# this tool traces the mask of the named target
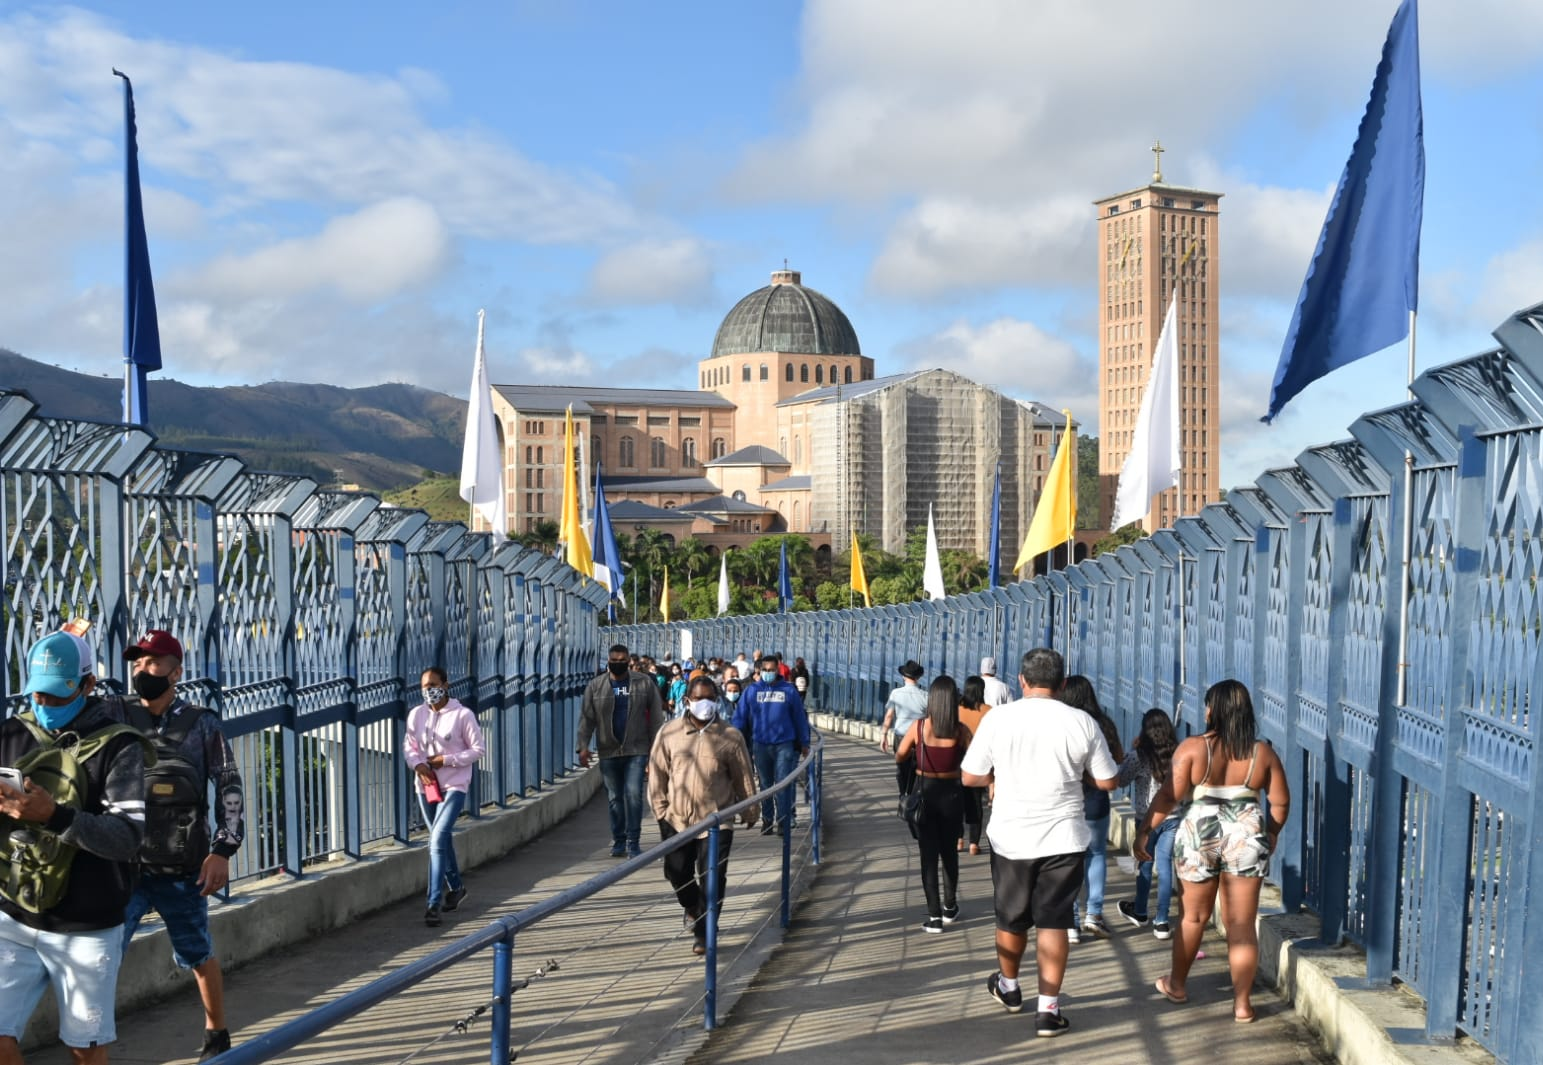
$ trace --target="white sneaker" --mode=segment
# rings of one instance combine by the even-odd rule
[[[1068,929],[1068,940],[1070,944],[1080,944],[1081,938],[1079,929],[1075,926]]]

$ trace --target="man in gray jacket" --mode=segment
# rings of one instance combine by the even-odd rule
[[[577,738],[577,753],[581,766],[589,766],[591,738],[595,743],[608,796],[613,858],[640,854],[641,821],[645,804],[645,773],[654,739],[666,720],[657,686],[649,675],[630,670],[628,647],[616,643],[608,652],[607,672],[591,680],[583,695]]]

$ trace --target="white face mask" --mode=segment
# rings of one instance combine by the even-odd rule
[[[692,717],[703,722],[709,721],[716,715],[719,703],[713,699],[694,699],[689,702],[688,709]]]

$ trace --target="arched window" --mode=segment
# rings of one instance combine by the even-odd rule
[[[634,438],[630,435],[623,435],[619,440],[618,466],[625,468],[635,468],[635,449]]]
[[[682,439],[681,447],[682,459],[682,464],[686,466],[693,466],[697,465],[696,454],[696,447],[694,438],[688,437]]]
[[[590,460],[596,462],[603,462],[604,458],[603,447],[603,437],[599,434],[591,434],[591,449]]]
[[[794,463],[802,463],[802,438],[795,435],[794,442]]]
[[[666,464],[667,452],[665,442],[662,437],[655,437],[651,438],[650,451],[651,468],[663,468]]]
[[[815,383],[821,386],[824,382],[824,374],[823,367],[817,364],[815,367]]]
[[[742,369],[742,382],[749,382],[752,380],[751,373],[751,368],[749,364],[743,364]]]
[[[802,518],[801,501],[795,500],[793,504],[792,512],[793,514],[792,531],[802,531]]]
[[[807,364],[800,364],[800,381],[806,384],[809,380],[809,368]]]
[[[850,365],[845,368],[844,377],[845,383],[851,383],[853,379],[851,366]]]
[[[769,381],[769,370],[768,365],[763,363],[759,368],[759,379],[762,381]]]
[[[788,453],[787,438],[784,436],[779,438],[779,454],[785,458]]]
[[[833,385],[837,382],[837,375],[838,371],[836,366],[833,364],[830,369],[829,374],[830,383]]]
[[[535,460],[538,465],[544,463],[544,449],[538,446],[536,449],[536,458]]]
[[[723,458],[726,454],[726,442],[724,438],[718,437],[713,440],[711,447],[711,455],[712,459],[718,459]]]
[[[793,364],[790,362],[785,365],[785,380],[790,383],[794,381],[794,373]]]
[[[532,461],[533,451],[532,447],[528,446],[525,449],[525,460],[526,464],[530,464]]]

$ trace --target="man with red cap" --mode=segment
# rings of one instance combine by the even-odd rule
[[[229,881],[229,859],[239,850],[243,836],[243,789],[238,767],[213,710],[193,705],[179,695],[175,686],[183,675],[183,648],[178,640],[165,630],[151,629],[123,652],[131,667],[131,683],[135,696],[120,703],[125,720],[146,736],[156,747],[157,763],[146,771],[146,835],[139,856],[141,876],[129,903],[124,928],[125,949],[143,916],[152,908],[159,913],[167,929],[176,963],[195,975],[206,1016],[201,1062],[231,1048],[224,1015],[222,974],[209,934],[207,898]],[[221,801],[220,815],[211,834],[207,795],[210,782]]]

